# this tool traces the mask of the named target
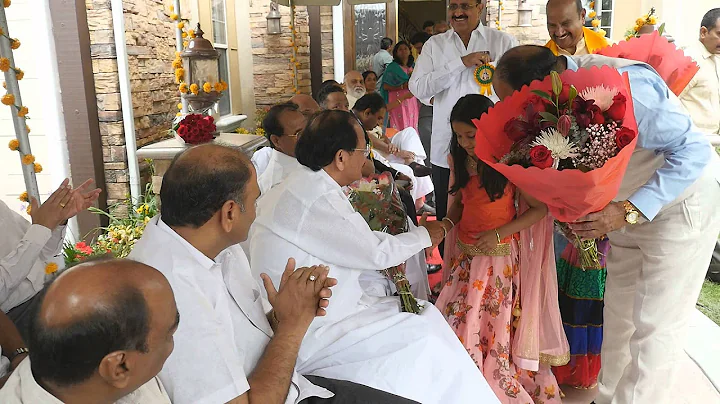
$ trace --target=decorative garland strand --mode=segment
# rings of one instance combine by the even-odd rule
[[[604,29],[600,28],[601,24],[601,20],[596,9],[596,1],[591,1],[589,5],[590,13],[589,11],[588,17],[592,19],[591,23],[594,30],[604,36],[607,36],[607,32]]]
[[[18,82],[24,78],[24,72],[14,65],[13,51],[20,48],[21,44],[19,39],[10,37],[8,33],[8,26],[5,11],[11,4],[11,0],[3,0],[3,6],[0,10],[0,50],[0,71],[4,72],[5,78],[3,85],[7,92],[0,100],[3,104],[11,107],[16,135],[16,139],[12,139],[8,144],[9,149],[18,152],[21,160],[26,189],[19,197],[21,201],[29,203],[31,197],[40,202],[39,192],[35,175],[43,170],[42,165],[36,162],[36,158],[31,152],[28,135],[31,131],[25,120],[31,119],[28,115],[30,109],[22,104]],[[30,214],[32,205],[28,205],[26,212]]]
[[[503,9],[504,11],[504,5],[503,0],[498,0],[497,15],[497,17],[495,21],[496,29],[500,31],[502,31],[501,21],[502,13]]]
[[[292,49],[292,55],[290,59],[291,67],[291,76],[293,80],[293,86],[292,90],[293,94],[300,94],[299,88],[298,71],[300,64],[298,58],[299,50],[298,52],[297,38],[297,34],[295,16],[295,5],[293,0],[289,0],[290,4],[290,20],[291,40],[290,44]]]

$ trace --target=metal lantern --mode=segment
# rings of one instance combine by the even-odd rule
[[[184,80],[189,87],[194,84],[198,86],[198,93],[194,94],[189,91],[182,96],[188,101],[193,110],[201,110],[208,109],[214,105],[220,98],[221,94],[214,89],[214,84],[219,81],[219,52],[214,48],[209,40],[203,38],[204,33],[201,29],[199,23],[197,25],[194,38],[189,41],[188,45],[181,54],[184,71]],[[212,92],[205,92],[202,86],[206,83],[210,83],[213,87]]]
[[[281,15],[278,9],[278,4],[274,1],[270,3],[270,11],[266,17],[267,23],[267,34],[281,34]]]

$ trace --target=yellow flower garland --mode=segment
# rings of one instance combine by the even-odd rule
[[[654,7],[652,7],[649,13],[645,15],[641,18],[638,18],[634,27],[626,32],[625,39],[628,40],[634,37],[639,36],[639,32],[642,27],[646,25],[656,25],[658,22],[657,18],[655,15],[655,11],[656,11]]]
[[[8,145],[9,149],[13,151],[17,151],[19,148],[19,141],[16,139],[11,139]]]

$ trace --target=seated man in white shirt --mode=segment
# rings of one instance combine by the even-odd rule
[[[319,262],[330,267],[330,274],[338,280],[327,316],[316,318],[306,334],[298,356],[300,372],[358,382],[427,404],[446,403],[494,403],[498,401],[480,372],[436,308],[427,302],[420,302],[425,307],[419,315],[401,312],[398,297],[368,296],[358,281],[362,274],[371,274],[399,264],[426,248],[439,243],[445,235],[442,225],[436,222],[424,223],[408,232],[397,235],[371,231],[362,216],[354,210],[341,188],[361,178],[361,171],[370,150],[364,131],[355,117],[345,111],[323,111],[312,118],[296,145],[296,157],[303,166],[263,196],[252,231],[250,250],[253,274],[257,277],[266,272],[276,283],[281,277],[282,256],[293,256],[301,266]]]
[[[157,268],[167,277],[174,291],[182,321],[175,336],[175,350],[159,374],[174,404],[271,404],[410,403],[403,399],[353,383],[316,377],[303,377],[295,371],[298,350],[309,325],[316,315],[324,315],[335,279],[327,279],[327,268],[315,266],[296,270],[293,259],[283,259],[283,276],[274,283],[279,286],[279,292],[268,278],[263,279],[269,302],[263,298],[258,283],[253,279],[247,258],[238,243],[244,240],[255,218],[255,203],[260,194],[253,167],[241,151],[217,145],[202,145],[188,150],[179,155],[165,174],[161,191],[161,215],[150,221],[130,257]]]
[[[173,349],[173,334],[178,326],[179,318],[172,290],[167,280],[155,269],[130,260],[98,260],[79,265],[61,274],[45,291],[38,295],[39,299],[32,309],[34,314],[30,327],[29,345],[30,357],[23,360],[0,391],[0,402],[4,404],[55,404],[70,403],[171,404],[167,394],[156,376]]]
[[[20,215],[9,208],[4,202],[0,201],[0,226],[3,230],[0,236],[0,309],[7,314],[16,325],[23,338],[27,339],[27,327],[30,320],[29,311],[33,297],[43,288],[45,280],[45,267],[61,250],[63,243],[67,221],[93,204],[100,194],[100,189],[85,192],[91,183],[91,179],[74,189],[66,178],[60,186],[42,205],[38,206],[38,201],[31,200],[31,214],[32,224]]]
[[[262,174],[258,175],[258,183],[262,195],[263,194],[287,177],[299,164],[295,157],[295,147],[298,138],[305,127],[307,119],[299,110],[298,104],[290,103],[283,103],[272,106],[263,121],[263,126],[266,136],[271,144],[272,150],[267,168]]]

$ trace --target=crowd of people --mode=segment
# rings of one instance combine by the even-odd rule
[[[342,82],[326,81],[315,98],[301,94],[270,108],[262,123],[270,146],[257,150],[250,158],[228,146],[209,144],[189,148],[175,158],[162,180],[159,215],[150,220],[127,261],[101,257],[68,269],[45,286],[45,266],[61,249],[67,220],[91,206],[101,193],[87,182],[74,189],[67,179],[42,205],[32,199],[31,224],[0,202],[0,223],[5,230],[0,248],[0,403],[230,403],[234,404],[409,403],[561,403],[561,387],[598,388],[597,404],[676,403],[681,392],[673,391],[688,318],[696,301],[720,231],[720,218],[714,206],[720,198],[720,163],[705,134],[720,134],[720,9],[710,10],[702,21],[697,44],[689,52],[701,69],[678,98],[651,67],[637,61],[594,55],[609,42],[585,26],[585,12],[579,0],[550,0],[547,5],[549,43],[545,46],[520,46],[513,36],[480,24],[483,2],[449,0],[447,22],[429,22],[407,43],[384,38],[370,72],[349,71]],[[476,156],[476,121],[520,88],[552,74],[605,65],[627,74],[640,135],[616,199],[604,208],[569,225],[578,238],[597,239],[602,265],[588,269],[579,264],[579,249],[555,231],[547,207]],[[374,231],[348,200],[346,188],[360,179],[387,172],[392,176],[410,224],[400,235]],[[403,264],[420,314],[402,311],[396,283],[378,271]],[[428,282],[427,254],[437,246],[443,254],[443,277],[435,297]],[[481,95],[474,71],[487,63],[495,66],[491,96]]]

